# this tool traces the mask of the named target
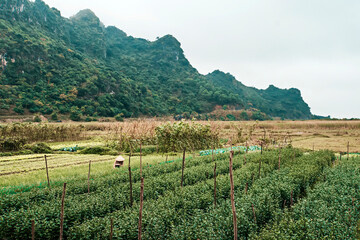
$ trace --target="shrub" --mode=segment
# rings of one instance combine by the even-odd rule
[[[27,149],[31,150],[34,153],[51,153],[52,151],[50,147],[45,143],[41,143],[43,142],[39,143],[37,143],[30,145],[25,145],[24,148]]]
[[[115,120],[121,122],[125,121],[124,120],[123,113],[119,113],[121,114],[117,114],[115,117]]]
[[[35,115],[37,116],[34,116],[33,121],[36,122],[41,122],[42,121],[39,115]]]

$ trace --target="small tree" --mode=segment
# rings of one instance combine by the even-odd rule
[[[192,122],[192,124],[183,121],[178,123],[167,123],[160,126],[155,129],[159,148],[159,151],[164,153],[171,152],[176,152],[183,151],[182,175],[181,184],[182,187],[183,183],[183,174],[185,163],[185,154],[186,150],[197,150],[201,149],[208,148],[219,145],[219,141],[218,134],[212,132],[209,125],[204,125]]]

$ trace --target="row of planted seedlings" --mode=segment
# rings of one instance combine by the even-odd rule
[[[181,223],[182,219],[188,214],[194,214],[193,210],[211,208],[214,202],[213,195],[214,184],[212,179],[205,181],[200,181],[197,177],[193,179],[198,180],[196,184],[186,186],[183,188],[178,187],[173,191],[169,191],[165,194],[157,199],[149,200],[144,203],[144,230],[146,238],[151,238],[152,235],[155,238],[166,238],[170,237],[169,232],[175,226]],[[75,239],[77,238],[86,239],[98,238],[103,239],[109,232],[109,223],[111,218],[114,218],[115,228],[114,236],[122,238],[136,238],[136,225],[134,225],[137,220],[137,208],[135,203],[135,208],[130,208],[109,214],[104,218],[96,218],[85,223],[79,226],[74,226],[70,231],[69,236]],[[241,168],[235,168],[239,163],[243,164],[244,159],[243,155],[234,158],[234,173],[235,190],[241,192],[245,191],[246,187],[250,189],[252,184],[259,178],[259,167],[260,153],[248,155],[246,165]],[[219,164],[217,163],[217,198],[218,203],[230,198],[230,191],[228,171],[228,162],[226,162],[226,174],[218,174]],[[277,151],[268,151],[262,156],[261,175],[263,177],[278,168],[278,156]],[[288,149],[284,154],[283,162],[296,162],[293,158],[293,149]],[[204,175],[211,174],[212,168],[210,164],[203,169]],[[144,196],[149,187],[145,181],[145,191]],[[185,182],[189,178],[185,177]]]
[[[284,206],[288,206],[298,199],[306,188],[314,183],[331,161],[333,155],[324,152],[314,153],[294,159],[291,150],[289,155],[284,150],[282,160],[283,168],[278,171],[272,171],[278,167],[278,156],[274,153],[271,158],[262,157],[261,178],[259,180],[259,162],[249,162],[244,167],[234,171],[234,179],[235,199],[238,218],[239,237],[246,237],[252,232],[256,232],[274,216],[276,212],[283,210]],[[169,192],[155,200],[155,199],[144,202],[143,233],[146,239],[229,239],[233,238],[232,218],[229,197],[230,193],[229,176],[226,174],[218,176],[217,181],[218,191],[217,206],[213,208],[213,181],[209,180]],[[137,203],[136,207],[114,212],[102,218],[95,218],[80,225],[73,226],[70,230],[68,237],[72,239],[105,239],[109,234],[110,219],[114,219],[114,237],[121,239],[137,239]],[[284,204],[285,199],[290,203]],[[233,162],[236,163],[236,157]]]
[[[185,154],[185,149],[202,149],[209,146],[216,147],[220,143],[216,133],[211,132],[210,126],[201,124],[180,122],[181,123],[166,124],[157,128],[157,137],[161,152],[184,151]],[[34,204],[42,204],[48,201],[59,199],[62,193],[62,187],[56,186],[45,192],[43,189],[33,188],[31,191],[14,195],[4,195],[0,200],[0,214],[14,210],[24,208],[29,208]],[[116,170],[113,173],[95,180],[88,184],[83,181],[68,181],[67,196],[81,195],[90,192],[94,195],[105,191],[109,191],[112,187],[126,184],[129,180],[126,169],[124,174],[120,174]],[[176,162],[171,164],[151,166],[143,169],[143,175],[145,178],[158,176],[164,173],[174,173],[182,168],[182,162]],[[203,158],[193,159],[187,163],[187,167],[197,166],[212,161],[212,157],[208,156]],[[132,182],[136,183],[140,182],[140,172],[136,171],[131,176]],[[227,155],[217,157],[219,159],[227,160]],[[51,181],[48,185],[50,189]],[[129,164],[130,166],[130,157]],[[46,164],[46,156],[45,161]]]
[[[311,190],[308,192],[307,197],[295,204],[291,211],[285,211],[285,213],[277,215],[272,222],[259,233],[252,236],[253,239],[359,239],[360,204],[360,157],[341,161],[340,165],[330,169],[325,170],[324,179]]]
[[[11,210],[7,210],[1,217],[0,230],[2,237],[22,238],[29,235],[31,228],[29,222],[34,218],[36,223],[36,230],[39,236],[50,239],[57,235],[59,222],[60,196],[47,199],[48,195],[44,194],[45,200],[35,195],[35,202],[31,203],[34,200],[31,198],[25,199],[28,203],[19,208],[19,205],[13,206]],[[102,217],[109,213],[119,210],[122,211],[132,207],[129,197],[129,191],[130,187],[128,181],[120,184],[115,184],[111,186],[100,188],[89,194],[70,194],[66,199],[66,216],[64,222],[64,226],[65,236],[67,236],[68,230],[71,226],[96,217]],[[146,178],[146,190],[144,196],[145,201],[154,199],[155,200],[162,195],[175,190],[180,186],[179,182],[181,175],[181,171],[175,171],[158,175],[151,177],[146,175],[145,168],[142,175]],[[184,179],[184,186],[189,186],[207,179],[212,178],[212,165],[208,161],[212,161],[211,157],[201,157],[187,162]],[[225,154],[214,157],[217,163],[217,174],[226,174],[228,171],[228,155]],[[248,165],[253,164],[255,173],[255,169],[258,169],[258,164],[259,154],[250,154],[247,158]],[[134,191],[132,195],[135,201],[139,200],[140,183],[138,181],[133,184]],[[243,155],[238,155],[235,158],[234,170],[238,169],[242,166]],[[269,152],[265,154],[263,158],[276,159],[276,152]],[[264,174],[274,169],[276,164],[272,164],[272,167],[263,164]],[[160,165],[155,167],[163,170],[164,166]],[[228,196],[229,192],[225,190],[223,196]],[[172,163],[165,166],[173,169]],[[135,171],[134,177],[139,175],[139,171]],[[8,204],[12,203],[9,198]],[[22,201],[18,199],[18,204]],[[137,180],[140,176],[134,178]],[[21,196],[20,194],[15,196]]]
[[[258,231],[275,216],[285,208],[290,206],[300,198],[304,194],[306,189],[314,184],[322,173],[324,169],[328,168],[334,158],[331,153],[323,152],[317,152],[309,155],[305,155],[294,162],[284,163],[282,168],[255,182],[249,190],[247,194],[235,191],[235,198],[237,221],[237,234],[239,238],[248,238],[249,235]],[[215,209],[208,209],[206,210],[198,209],[198,213],[189,215],[181,224],[177,224],[173,229],[169,239],[183,239],[183,236],[192,236],[197,239],[231,239],[234,235],[233,220],[231,214],[231,205],[229,200],[221,202]]]
[[[41,189],[35,188],[28,192],[13,194],[4,194],[0,199],[0,213],[2,214],[14,210],[22,208],[28,208],[35,204],[42,204],[54,200],[60,199],[62,192],[62,187],[56,186],[49,189]],[[92,196],[112,189],[121,187],[128,188],[129,179],[128,170],[120,168],[121,169],[115,169],[112,174],[102,176],[98,178],[91,180],[90,185],[90,190]],[[147,178],[151,178],[166,174],[178,174],[182,167],[182,164],[179,160],[168,164],[158,164],[146,166],[142,169],[142,175]],[[76,180],[68,182],[66,195],[69,197],[75,197],[78,195],[82,197],[89,192],[88,186],[85,180],[77,181]],[[190,157],[186,158],[186,168],[188,169],[213,162],[212,156],[206,156],[204,157],[200,157],[193,159]],[[132,182],[137,185],[140,181],[140,173],[139,169],[132,169]],[[217,161],[224,161],[228,160],[228,154],[220,154],[215,156]],[[44,177],[46,178],[46,173]]]
[[[28,235],[30,226],[27,221],[34,219],[37,224],[37,231],[43,238],[50,238],[58,232],[59,213],[61,193],[56,190],[48,190],[44,189],[37,194],[30,193],[11,195],[1,200],[2,204],[2,212],[0,224],[0,237],[7,237],[12,236],[17,239]],[[130,185],[128,176],[125,172],[123,175],[127,181],[115,183],[110,185],[100,179],[98,180],[105,186],[97,187],[94,191],[90,188],[90,194],[87,194],[87,186],[84,181],[79,185],[86,190],[84,194],[75,194],[67,191],[66,202],[66,216],[64,226],[65,231],[74,223],[83,221],[97,216],[101,217],[111,212],[121,209],[125,209],[131,206],[130,197]],[[160,165],[149,168],[149,173],[144,168],[142,173],[146,180],[146,185],[148,188],[144,195],[145,200],[157,198],[166,192],[175,190],[180,184],[181,174],[181,168],[175,167],[177,163]],[[212,177],[212,167],[208,163],[212,161],[211,157],[201,157],[187,162],[186,165],[184,186],[190,185],[195,183]],[[134,190],[132,195],[134,200],[138,201],[140,185],[140,174],[138,169],[132,173],[133,177],[132,185]],[[224,154],[214,157],[218,163],[218,174],[226,174],[228,171],[227,155]],[[240,168],[241,164],[240,160],[234,165],[234,169]],[[248,161],[252,162],[252,156]],[[72,185],[68,184],[68,188]]]

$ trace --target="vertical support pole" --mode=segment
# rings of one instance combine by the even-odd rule
[[[247,194],[248,190],[248,182],[246,182],[245,189],[245,194]]]
[[[348,140],[347,147],[347,159],[349,159],[349,149],[350,145],[349,147],[349,142]]]
[[[252,206],[252,208],[255,225],[257,223],[256,219],[256,215],[253,203]]]
[[[46,168],[47,179],[48,183],[48,188],[51,189],[50,185],[49,176],[48,170],[47,157],[48,156],[44,155]]]
[[[112,240],[113,238],[113,218],[111,218],[110,232],[110,234],[109,239]]]
[[[261,176],[261,166],[262,156],[261,156],[259,162],[259,166],[258,177],[260,180]]]
[[[290,207],[292,207],[293,203],[293,192],[291,189],[290,202]]]
[[[214,207],[216,207],[216,164],[215,162],[214,169]]]
[[[129,174],[129,179],[130,193],[130,197],[129,195],[130,199],[130,204],[131,208],[133,204],[132,186],[131,170],[131,169],[130,165],[128,168]]]
[[[278,168],[280,171],[281,161],[281,147],[279,147],[279,155],[278,164]]]
[[[181,189],[183,186],[184,175],[185,161],[185,154],[186,150],[184,147],[183,154],[182,165],[182,169],[181,184]]]
[[[142,178],[142,143],[140,140],[140,178]]]
[[[230,188],[231,199],[231,203],[233,216],[233,220],[234,236],[234,240],[236,240],[238,239],[237,226],[236,212],[234,198],[234,190],[233,173],[233,151],[231,151],[230,154],[230,162],[229,166],[230,182],[231,190]]]
[[[60,224],[60,240],[64,239],[63,238],[63,229],[64,213],[64,203],[66,191],[66,183],[64,183],[63,186],[63,190],[61,203],[61,207]]]
[[[246,140],[246,149],[244,155],[244,165],[246,165],[246,156],[248,152],[248,144]]]
[[[212,146],[212,161],[214,161],[214,153],[213,155],[214,150],[214,146]]]
[[[261,142],[261,156],[263,153],[263,142]]]
[[[143,204],[143,200],[144,184],[144,179],[142,176],[141,180],[141,184],[140,197],[140,205],[139,216],[138,233],[138,240],[141,240],[142,226],[142,216]]]
[[[91,159],[89,162],[88,178],[88,195],[90,192],[90,177],[91,163]]]
[[[32,237],[32,240],[35,240],[35,223],[34,218],[31,222],[32,229],[31,233]]]

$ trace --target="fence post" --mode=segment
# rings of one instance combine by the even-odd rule
[[[109,239],[112,240],[113,238],[113,218],[111,218],[111,223],[110,230],[110,234]]]
[[[140,177],[142,177],[142,143],[140,140]]]
[[[236,212],[234,198],[234,190],[233,173],[233,151],[231,151],[230,154],[229,175],[230,173],[230,182],[231,190],[230,188],[231,194],[231,201],[233,216],[233,222],[234,236],[234,240],[238,240],[237,227]]]
[[[63,238],[63,229],[64,213],[64,202],[66,191],[66,183],[64,183],[63,186],[63,190],[61,203],[61,207],[60,224],[60,240],[64,239]]]
[[[261,165],[262,157],[261,155],[259,162],[259,171],[258,176],[260,180],[261,177]]]
[[[142,176],[141,180],[141,184],[140,197],[140,205],[139,216],[138,233],[138,240],[141,240],[142,226],[142,216],[143,204],[143,200],[144,184],[144,179]]]
[[[256,219],[256,215],[253,203],[252,206],[252,208],[255,225],[257,223]]]
[[[279,147],[279,155],[278,164],[278,168],[280,171],[281,159],[281,147]]]
[[[132,208],[133,202],[132,187],[132,183],[131,172],[131,168],[129,165],[128,169],[129,173],[129,179],[130,193],[130,205]]]
[[[215,162],[214,169],[214,207],[216,207],[216,164]]]
[[[184,173],[185,161],[185,153],[186,149],[184,147],[183,154],[182,165],[182,169],[181,184],[181,189],[183,186]]]
[[[32,240],[35,240],[35,223],[34,218],[31,222],[32,229],[31,233],[32,237]]]
[[[88,178],[88,195],[90,192],[90,177],[91,163],[91,159],[89,162]]]
[[[48,156],[44,155],[46,168],[47,179],[48,183],[48,188],[51,189],[50,185],[49,176],[48,170],[47,157]]]

